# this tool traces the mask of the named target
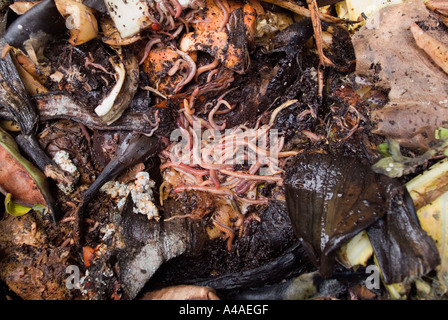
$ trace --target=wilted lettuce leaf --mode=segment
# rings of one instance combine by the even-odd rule
[[[395,140],[391,140],[387,142],[387,149],[384,144],[381,147],[382,154],[386,152],[391,155],[381,159],[372,166],[373,170],[378,173],[384,174],[392,178],[397,178],[414,172],[418,166],[424,165],[429,160],[433,158],[434,156],[443,154],[448,157],[448,131],[444,128],[439,128],[435,133],[435,137],[438,139],[430,149],[421,155],[414,158],[403,156],[401,152],[399,143]]]
[[[28,213],[32,208],[18,204],[11,198],[11,193],[7,193],[4,201],[5,205],[6,212],[13,216],[21,216]]]

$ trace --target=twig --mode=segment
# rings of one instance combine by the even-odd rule
[[[309,11],[306,7],[302,7],[295,3],[287,1],[288,0],[260,0],[264,2],[273,4],[291,11],[299,15],[306,17],[311,17],[310,9]],[[357,23],[357,21],[352,21],[343,19],[325,14],[319,13],[318,11],[318,15],[321,20],[326,22],[339,24],[342,23],[348,23],[350,24]]]
[[[319,10],[317,5],[316,0],[307,0],[307,2],[311,17],[313,27],[315,36],[316,45],[321,65],[326,66],[334,66],[334,63],[327,57],[325,55],[323,51],[322,38],[322,32],[321,21],[319,15]]]

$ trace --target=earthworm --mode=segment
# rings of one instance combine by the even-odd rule
[[[184,150],[189,150],[192,146],[193,142],[192,137],[189,131],[183,126],[179,120],[177,122],[179,130],[180,130],[182,134],[187,140],[187,142],[184,148]]]
[[[175,16],[177,14],[173,8],[168,2],[168,0],[161,0],[162,3],[164,8],[168,11],[171,16]],[[170,2],[172,3],[171,0]]]
[[[185,61],[182,59],[178,59],[174,64],[168,71],[168,75],[171,76],[172,76],[176,73],[177,73],[180,68],[181,64]]]
[[[234,190],[237,195],[243,194],[249,190],[251,182],[250,180],[239,180],[239,182],[235,185]]]
[[[266,176],[250,174],[245,173],[236,171],[230,171],[225,169],[221,169],[220,172],[224,174],[236,177],[243,179],[250,180],[273,181],[272,182],[282,181],[281,177],[270,176]]]
[[[297,102],[297,100],[288,100],[288,101],[284,103],[278,107],[273,111],[271,115],[269,124],[273,124],[276,118],[279,113],[279,112]]]
[[[218,31],[223,31],[229,19],[229,13],[226,6],[223,4],[221,0],[214,0],[215,2],[221,10],[223,14],[223,17],[220,25],[218,29]]]
[[[211,180],[214,184],[217,189],[221,188],[220,187],[220,182],[217,176],[216,171],[215,169],[213,169],[209,170],[210,174],[209,175]]]
[[[179,18],[182,13],[183,10],[181,5],[178,0],[170,0],[170,1],[174,7],[175,13],[174,18]]]
[[[69,216],[69,217],[64,218],[60,220],[60,223],[70,222],[71,221],[75,221],[76,219],[77,218],[73,216]]]
[[[265,198],[259,199],[251,199],[240,197],[238,197],[238,201],[239,200],[246,203],[251,204],[265,205],[269,203],[269,199]]]
[[[102,71],[107,74],[112,75],[114,75],[114,73],[107,71],[102,65],[92,62],[92,60],[88,58],[90,57],[85,57],[85,61],[84,65],[87,69],[90,65],[91,66]]]
[[[193,108],[195,100],[200,91],[199,87],[196,87],[193,91],[191,95],[190,94],[189,104],[188,102],[189,111],[190,114],[194,114],[194,108]],[[187,112],[189,112],[188,111],[186,108]]]
[[[201,11],[198,9],[194,9],[196,10],[192,10],[185,14],[184,18],[187,23],[191,23],[191,22],[193,19],[195,14]]]
[[[200,186],[214,185],[214,182],[210,180],[205,180],[201,183],[197,185]]]
[[[241,194],[246,192],[249,189],[251,181],[249,180],[241,179],[235,187],[235,191],[237,194]],[[258,161],[256,161],[251,167],[247,173],[253,175],[257,173],[261,166],[261,163]]]
[[[190,3],[190,7],[194,9],[201,9],[205,8],[206,4],[203,0],[192,0]]]
[[[156,2],[156,9],[159,14],[160,17],[158,21],[159,25],[162,26],[163,24],[164,19],[165,15],[164,11],[162,7],[162,2],[158,1],[160,2]]]
[[[223,104],[227,106],[227,107],[231,109],[232,108],[226,100],[221,99],[221,101],[220,99],[211,111],[210,111],[208,116],[208,120],[211,126],[215,129],[219,131],[224,130],[226,127],[226,121],[223,122],[220,126],[216,124],[213,118],[215,114],[218,110],[221,104]]]
[[[206,81],[207,83],[212,81],[212,77],[218,73],[220,71],[216,69],[213,70],[212,69],[208,75],[207,74],[207,79]]]
[[[182,31],[184,27],[183,23],[182,25],[181,23],[178,28],[176,30],[172,35],[173,39],[177,37]],[[186,27],[186,31],[189,32],[188,27],[189,26],[185,25]]]
[[[216,220],[214,219],[212,219],[213,224],[221,231],[225,233],[228,237],[227,244],[227,248],[229,252],[231,249],[232,243],[234,239],[235,235],[234,231],[229,227],[222,224]]]
[[[196,64],[192,58],[186,53],[176,49],[176,51],[187,63],[189,67],[188,73],[182,81],[178,83],[174,91],[176,93],[177,93],[187,84],[193,79],[196,73],[197,67],[196,69]]]
[[[314,133],[308,130],[302,130],[301,133],[303,134],[313,142],[317,142],[321,140],[321,137]]]
[[[143,57],[142,58],[139,63],[139,65],[143,64],[143,63],[146,59],[148,57],[149,53],[153,46],[154,45],[161,42],[161,39],[159,38],[152,38],[154,39],[150,39],[145,46],[144,53]]]
[[[219,65],[219,61],[218,59],[214,59],[214,61],[206,65],[202,66],[198,68],[195,76],[196,81],[197,79],[199,76],[199,75],[203,73],[214,69]]]
[[[165,163],[160,166],[160,170],[164,170],[166,168],[171,167],[180,169],[188,172],[194,175],[204,176],[209,174],[209,170],[201,170],[192,168],[189,166],[182,163],[166,162],[168,163]]]

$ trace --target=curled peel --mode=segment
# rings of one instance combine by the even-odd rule
[[[53,199],[49,189],[45,175],[32,164],[32,163],[22,156],[14,139],[7,132],[0,128],[0,191],[8,196],[8,204],[10,209],[14,209],[14,204],[31,208],[35,206],[47,206],[53,215]],[[23,214],[23,210],[19,208],[19,213]]]

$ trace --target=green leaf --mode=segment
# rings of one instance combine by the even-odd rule
[[[379,145],[378,145],[377,149],[380,154],[385,157],[387,157],[391,156],[389,152],[388,153],[389,145],[388,143],[383,143]]]
[[[440,127],[435,131],[435,137],[437,140],[444,139],[448,137],[448,129]]]
[[[410,169],[404,164],[394,160],[395,159],[391,156],[392,157],[388,157],[380,159],[375,165],[374,163],[373,169],[375,172],[384,174],[392,178],[395,178],[400,177],[413,171]]]
[[[45,215],[48,211],[48,206],[40,204],[35,204],[32,208],[33,210],[38,212],[42,214],[43,215]]]
[[[424,153],[414,158],[403,156],[401,152],[399,143],[395,140],[390,140],[386,143],[378,146],[378,150],[381,145],[381,150],[386,150],[391,155],[383,158],[373,165],[372,168],[375,172],[383,174],[393,178],[397,178],[414,172],[418,166],[425,165],[427,161],[441,154],[448,156],[448,129],[439,127],[435,132],[435,137],[437,138],[432,148],[428,150]]]
[[[13,216],[21,216],[27,214],[32,208],[18,204],[12,199],[12,197],[11,193],[7,193],[5,199],[4,204],[5,202],[5,208],[8,213]]]

